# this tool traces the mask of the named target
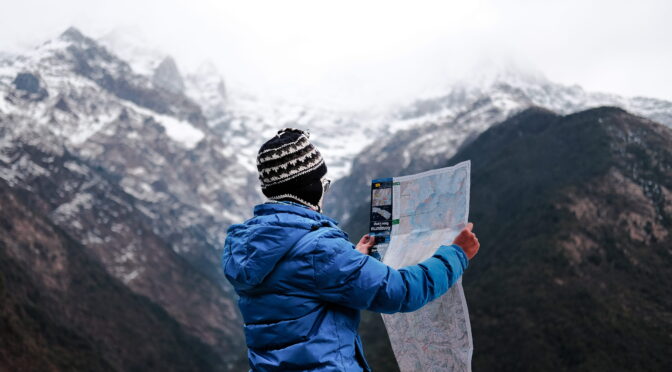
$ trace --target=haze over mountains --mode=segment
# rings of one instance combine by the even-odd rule
[[[284,126],[310,129],[336,183],[327,199],[326,213],[341,219],[350,231],[360,233],[366,226],[369,179],[410,173],[446,165],[453,156],[469,156],[474,163],[473,218],[481,225],[499,226],[512,216],[527,221],[552,200],[543,198],[517,207],[489,209],[489,204],[521,192],[522,184],[536,185],[532,191],[550,190],[558,176],[584,166],[576,156],[630,169],[614,173],[606,166],[584,170],[606,188],[586,194],[588,180],[571,178],[565,185],[576,189],[570,196],[563,188],[557,214],[543,215],[550,255],[564,255],[556,279],[569,284],[576,273],[563,268],[585,265],[606,284],[618,273],[640,277],[648,266],[659,267],[653,257],[669,258],[669,129],[641,117],[672,127],[672,103],[650,98],[631,98],[586,92],[579,87],[555,84],[539,76],[510,71],[456,85],[447,92],[383,112],[343,112],[288,102],[264,101],[228,86],[220,73],[210,64],[188,73],[180,72],[178,60],[115,34],[96,41],[73,28],[24,55],[0,55],[0,175],[1,221],[0,330],[14,338],[2,338],[0,365],[24,368],[34,354],[42,367],[119,370],[145,366],[168,369],[239,370],[244,363],[244,339],[233,293],[217,264],[227,225],[251,216],[251,206],[263,200],[256,180],[255,155],[262,142]],[[493,278],[500,278],[514,296],[527,287],[517,279],[503,278],[497,262],[503,251],[484,253],[482,263],[475,263],[465,280],[477,342],[509,324],[490,293]],[[627,282],[615,281],[629,288],[628,297],[619,303],[594,294],[595,283],[581,287],[600,306],[624,306],[635,314],[652,311],[656,316],[628,324],[646,327],[669,316],[669,304],[655,300],[666,291],[647,277],[643,282],[653,287],[643,300]],[[548,178],[527,178],[493,194],[493,183],[505,182],[504,170],[487,168],[499,158],[502,168],[546,174],[547,160],[560,167]],[[488,357],[476,353],[476,366],[491,370],[504,358],[492,343],[481,344]],[[591,214],[601,215],[599,238],[584,230],[576,234],[568,232]],[[634,226],[614,232],[611,223],[631,223],[617,216],[622,205],[645,232],[641,237]],[[559,345],[542,341],[539,354],[565,364],[566,356],[555,353]],[[117,312],[100,308],[100,302],[126,304],[118,320],[129,327],[111,330]],[[516,238],[501,230],[483,227],[487,244]],[[549,141],[535,153],[504,146],[503,139],[526,144]],[[576,140],[559,128],[586,129],[586,149],[573,147]],[[640,117],[613,109],[563,116],[601,105],[618,106]],[[579,365],[613,365],[588,356],[581,346]],[[524,277],[553,286],[550,276],[535,277],[531,260]],[[543,158],[559,142],[569,145],[556,150],[571,159]],[[500,127],[495,125],[534,105],[554,111],[527,111]],[[642,256],[622,239],[625,230],[635,246],[652,251]],[[660,284],[669,283],[669,271],[661,266]],[[622,182],[624,190],[608,190],[607,185]],[[535,326],[542,327],[547,318],[534,317]],[[625,272],[614,255],[626,257]],[[556,232],[550,232],[558,221],[568,221]],[[624,189],[644,195],[635,201]],[[563,312],[561,324],[574,320]],[[661,346],[670,340],[656,333]],[[25,345],[25,353],[16,353],[16,345]],[[35,323],[50,331],[35,332]],[[546,367],[541,359],[528,365]],[[157,346],[133,354],[147,344]],[[525,164],[525,155],[539,163]],[[134,329],[148,336],[140,339]],[[611,329],[606,322],[600,332]]]

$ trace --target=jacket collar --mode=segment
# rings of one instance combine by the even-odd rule
[[[291,202],[266,202],[268,203],[260,204],[254,207],[254,215],[256,216],[269,215],[279,213],[288,213],[308,218],[319,222],[322,221],[328,221],[337,226],[338,222],[327,216],[300,204]]]

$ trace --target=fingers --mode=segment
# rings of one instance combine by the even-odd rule
[[[375,243],[375,237],[368,234],[366,234],[360,239],[359,244],[360,244],[368,246],[373,246]]]
[[[472,232],[474,224],[470,222],[469,222],[463,230],[462,233],[464,233],[464,236],[469,238],[470,239],[476,239],[477,241],[476,235]]]
[[[458,238],[462,239],[471,240],[476,239],[476,235],[465,228],[466,229],[462,230],[458,236]]]
[[[372,246],[375,241],[375,238],[373,236],[367,235],[366,238],[365,244],[369,246]]]

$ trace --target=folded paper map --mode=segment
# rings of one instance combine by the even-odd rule
[[[370,232],[377,237],[372,255],[393,268],[398,268],[419,263],[432,256],[440,245],[449,245],[457,234],[466,226],[469,210],[470,162],[466,161],[451,167],[434,170],[414,175],[372,180]],[[396,359],[402,372],[419,371],[471,371],[471,360],[473,349],[470,324],[466,301],[460,279],[447,293],[417,311],[409,313],[384,314],[383,318]]]

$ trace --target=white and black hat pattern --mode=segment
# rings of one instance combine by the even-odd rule
[[[257,159],[257,165],[263,193],[269,198],[276,199],[281,196],[291,196],[302,201],[315,199],[319,200],[322,195],[306,195],[314,193],[305,187],[320,180],[326,173],[327,169],[321,154],[309,140],[309,133],[298,129],[286,128],[281,130],[271,139],[264,144],[259,151]]]
[[[311,172],[321,166],[324,162],[322,157],[318,150],[309,142],[307,135],[301,134],[297,139],[291,142],[282,144],[276,147],[266,148],[258,154],[257,165],[259,176],[263,188],[280,183],[289,181],[304,174]]]

